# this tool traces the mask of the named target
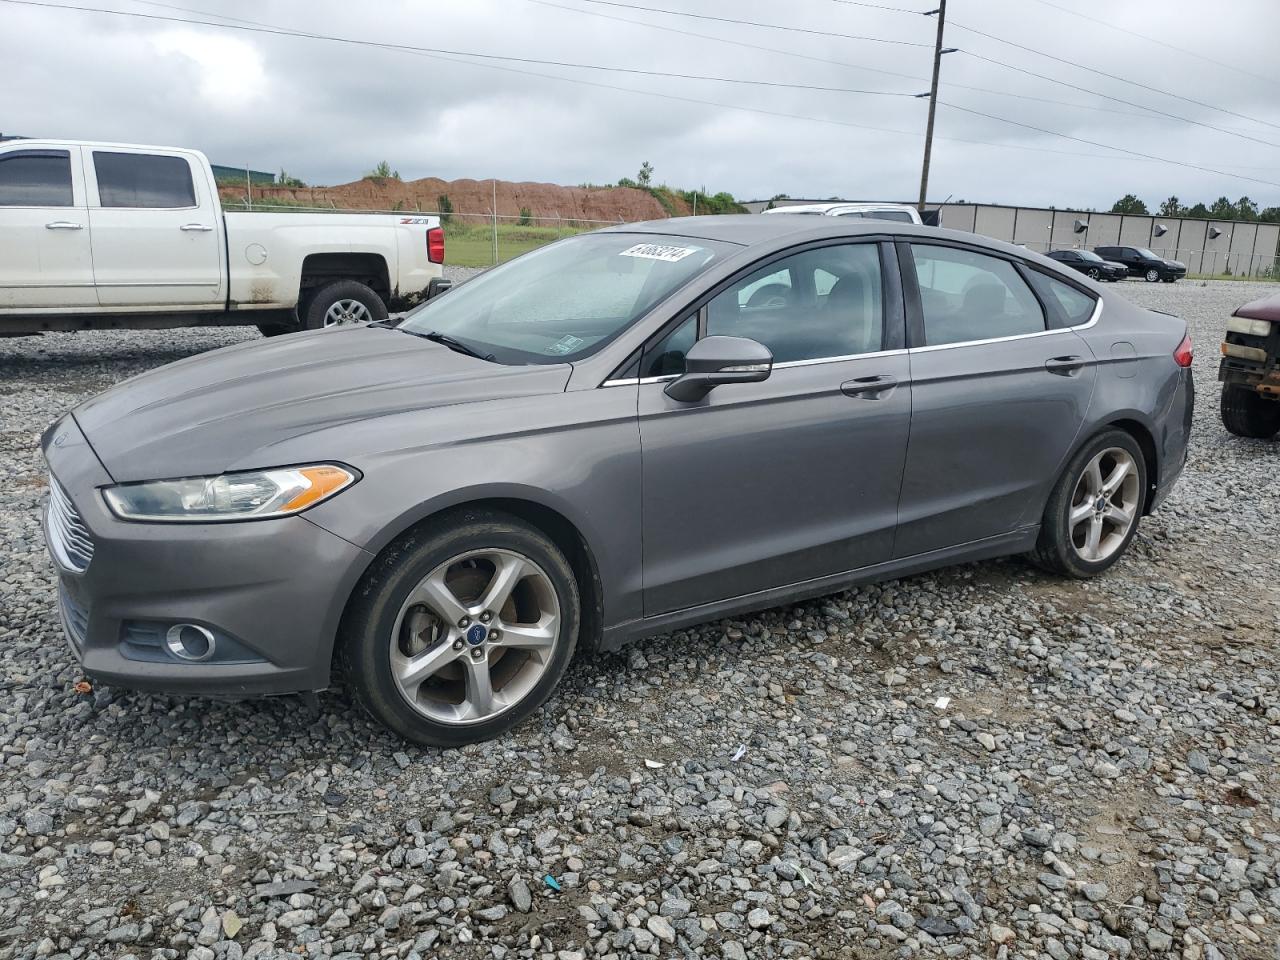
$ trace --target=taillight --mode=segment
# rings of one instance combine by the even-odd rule
[[[443,228],[438,227],[427,230],[427,247],[429,262],[443,264],[445,259],[445,240]]]
[[[1191,367],[1194,357],[1194,353],[1192,341],[1188,332],[1184,337],[1175,350],[1173,356],[1175,362],[1179,367],[1186,368]]]

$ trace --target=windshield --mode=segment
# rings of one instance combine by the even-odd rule
[[[556,242],[488,271],[409,313],[399,329],[421,336],[439,333],[471,353],[506,364],[557,363],[590,355],[633,324],[650,309],[735,248],[734,244],[675,236],[626,233],[590,233]]]
[[[1078,251],[1080,257],[1085,260],[1102,262],[1103,258],[1093,252],[1081,250],[1082,251]]]

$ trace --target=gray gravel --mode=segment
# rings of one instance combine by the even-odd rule
[[[671,634],[609,656],[581,657],[548,707],[503,740],[448,753],[413,749],[374,726],[337,693],[322,695],[318,714],[298,698],[227,704],[75,687],[80,678],[60,636],[36,512],[46,485],[36,437],[55,415],[127,375],[257,333],[238,330],[55,335],[0,344],[0,957],[481,957],[562,960],[639,955],[745,957],[1280,957],[1280,672],[1277,667],[1280,444],[1230,439],[1217,423],[1215,369],[1221,328],[1233,306],[1272,288],[1247,283],[1125,285],[1128,297],[1187,316],[1196,341],[1199,403],[1193,461],[1171,501],[1144,525],[1127,558],[1101,581],[1062,583],[1014,560],[965,566]]]

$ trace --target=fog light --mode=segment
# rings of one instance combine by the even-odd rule
[[[172,625],[167,631],[165,637],[165,645],[171,654],[181,659],[194,662],[203,662],[213,657],[216,647],[215,637],[211,631],[200,625],[185,623]]]

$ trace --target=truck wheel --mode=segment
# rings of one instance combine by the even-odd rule
[[[311,297],[304,312],[304,325],[306,329],[315,330],[336,326],[373,322],[388,319],[388,309],[380,298],[368,285],[352,280],[339,280],[319,288]]]
[[[562,552],[539,530],[511,515],[496,511],[463,508],[416,529],[383,551],[355,592],[340,629],[339,668],[357,701],[376,719],[405,739],[427,746],[454,747],[489,739],[506,732],[538,708],[555,689],[574,653],[580,621],[580,597],[574,574]]]
[[[1228,431],[1235,436],[1257,439],[1266,439],[1280,433],[1280,400],[1270,400],[1263,397],[1254,390],[1225,384],[1222,391],[1220,410],[1222,422]]]

